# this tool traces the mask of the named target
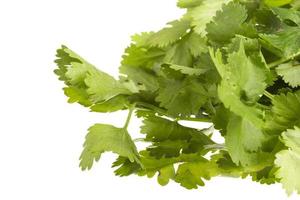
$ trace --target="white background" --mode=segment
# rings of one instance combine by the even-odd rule
[[[120,126],[124,123],[126,113],[122,112],[105,115],[90,112],[86,109],[76,104],[67,104],[62,89],[63,85],[53,73],[54,67],[55,51],[61,44],[65,44],[102,70],[107,72],[117,77],[118,68],[122,52],[129,43],[131,34],[142,31],[157,30],[168,21],[178,18],[184,11],[176,8],[176,0],[121,0],[117,1],[87,0],[50,0],[46,1],[38,0],[0,0],[0,118],[0,200],[11,200],[28,199],[32,200],[121,199],[150,199],[244,199],[264,199],[281,200],[288,199],[280,184],[270,186],[262,185],[253,182],[249,179],[244,180],[228,178],[216,178],[207,182],[206,186],[197,190],[187,190],[174,183],[164,187],[159,186],[155,179],[140,178],[135,176],[123,178],[115,177],[110,166],[115,156],[109,153],[103,155],[101,161],[90,171],[82,173],[78,167],[78,158],[81,151],[87,128],[97,122],[111,123]],[[135,120],[130,126],[130,132],[137,138],[139,121]],[[295,194],[289,200],[300,199]]]

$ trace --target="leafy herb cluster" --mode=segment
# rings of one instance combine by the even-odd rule
[[[103,152],[110,151],[120,155],[113,164],[117,176],[135,175],[152,177],[156,175],[159,183],[165,185],[172,180],[189,189],[204,185],[204,181],[216,176],[252,177],[253,181],[268,184],[281,182],[287,193],[300,192],[300,52],[300,0],[178,0],[178,7],[186,9],[186,13],[180,19],[168,23],[166,27],[157,32],[145,32],[132,36],[132,42],[123,55],[120,70],[120,76],[118,80],[96,68],[65,46],[57,50],[57,68],[55,72],[66,85],[64,91],[70,103],[76,102],[95,112],[106,113],[121,110],[130,110],[124,126],[120,128],[105,124],[96,124],[89,128],[80,161],[81,170],[90,169],[95,161],[99,160]],[[133,140],[127,130],[132,113],[142,119],[143,124],[140,131],[143,135],[143,139]],[[211,123],[212,128],[200,130],[180,125],[181,120],[197,121]],[[219,144],[212,140],[212,135],[216,133],[217,129],[225,139],[225,144]],[[135,142],[145,142],[150,145],[145,150],[137,150]]]

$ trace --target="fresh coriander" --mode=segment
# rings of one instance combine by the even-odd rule
[[[281,182],[287,193],[300,192],[300,31],[300,0],[178,0],[178,7],[186,9],[186,14],[180,19],[168,23],[166,27],[157,32],[146,32],[132,36],[132,42],[123,55],[120,70],[120,76],[118,80],[96,68],[64,45],[57,52],[57,68],[55,72],[66,85],[64,91],[70,103],[76,102],[95,112],[107,113],[122,110],[128,110],[128,116],[121,128],[106,124],[96,124],[89,128],[83,151],[80,157],[81,170],[90,169],[104,151],[111,151],[119,155],[113,165],[116,175],[121,176],[135,175],[153,177],[156,173],[159,184],[165,185],[172,180],[189,189],[204,185],[204,181],[219,175],[244,178],[251,175],[253,181],[267,184]],[[142,119],[141,138],[132,139],[127,129],[133,114]],[[183,126],[178,122],[182,120],[196,121],[210,123],[212,128],[200,130]],[[225,140],[224,144],[217,143],[210,137],[219,131]],[[135,142],[145,142],[150,145],[144,150],[137,150]]]

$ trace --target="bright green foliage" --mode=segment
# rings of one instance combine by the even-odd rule
[[[167,80],[163,82],[161,88],[157,97],[156,101],[160,102],[160,106],[166,108],[168,113],[172,116],[177,116],[179,115],[188,116],[192,114],[197,114],[201,106],[206,102],[207,98],[207,93],[201,82],[195,79],[187,79],[183,80]],[[180,106],[184,104],[186,106]]]
[[[281,76],[282,76],[283,80],[287,83],[292,87],[296,87],[300,86],[300,78],[299,80],[300,74],[300,66],[299,64],[289,63],[285,63],[276,68],[276,72]]]
[[[231,2],[226,5],[224,5],[220,11],[217,11],[216,15],[213,19],[213,21],[208,24],[207,25],[208,38],[214,41],[221,42],[229,42],[227,41],[236,35],[240,31],[242,23],[247,19],[247,11],[245,7],[239,4],[238,4]],[[227,20],[230,19],[230,21]]]
[[[223,64],[221,51],[220,53],[219,49],[215,55],[211,50],[211,55],[216,67],[218,70],[222,80],[218,88],[219,97],[226,107],[238,115],[240,115],[248,120],[254,124],[255,126],[260,127],[262,123],[261,117],[262,111],[256,107],[255,102],[263,92],[266,86],[266,76],[265,71],[261,66],[257,65],[246,55],[243,40],[241,40],[239,50],[228,55],[228,64]]]
[[[89,106],[93,103],[103,102],[121,94],[131,94],[130,90],[129,90],[123,85],[118,81],[111,76],[97,69],[68,48],[64,46],[56,52],[58,57],[57,61],[59,68],[54,72],[59,76],[61,80],[64,80],[67,86],[64,90],[66,95],[69,97],[69,103],[78,102],[83,105]]]
[[[288,92],[287,94],[282,94],[274,96],[272,100],[273,106],[271,112],[267,115],[267,119],[265,127],[268,132],[275,134],[279,134],[287,129],[293,128],[295,126],[299,126],[300,128],[300,120],[299,116],[300,110],[300,91],[296,91],[298,92],[292,93]]]
[[[119,68],[120,75],[117,79],[98,69],[64,45],[57,52],[55,75],[65,84],[64,91],[70,103],[79,103],[93,112],[106,113],[129,109],[128,116],[121,128],[105,124],[95,124],[89,129],[80,158],[80,166],[83,170],[90,169],[105,151],[116,153],[118,157],[112,166],[117,177],[133,175],[152,177],[156,176],[158,183],[163,186],[173,181],[188,189],[192,189],[204,186],[205,181],[217,176],[244,177],[251,176],[252,180],[264,184],[282,183],[287,193],[300,192],[300,63],[300,0],[178,0],[177,4],[179,8],[183,8],[187,11],[181,18],[170,22],[162,30],[155,32],[144,32],[133,35],[131,44],[125,49]],[[133,114],[143,121],[140,130],[140,137],[132,139],[127,129]],[[206,123],[209,128],[197,129],[184,126],[182,121],[195,121]],[[224,139],[225,143],[217,143],[212,138],[219,131]],[[145,142],[145,148],[136,148],[137,142]]]
[[[274,7],[276,8],[272,8],[272,11],[282,20],[289,20],[294,23],[298,25],[300,25],[300,12],[296,10],[286,9],[287,8]]]
[[[190,75],[190,76],[194,75],[198,76],[206,72],[208,70],[206,69],[193,68],[179,65],[175,65],[171,64],[169,67],[174,70],[180,71],[183,74]]]
[[[165,167],[164,167],[159,170],[159,175],[157,177],[158,183],[163,186],[168,184],[169,180],[174,178],[175,174],[175,170],[173,165],[169,165]]]
[[[204,160],[202,161],[186,163],[179,165],[177,173],[175,177],[175,181],[179,183],[188,189],[192,189],[193,188],[197,189],[197,186],[204,186],[203,178],[204,179],[208,180],[212,177],[217,175],[218,173],[218,168],[216,164],[216,163]]]
[[[278,31],[277,33],[271,34],[261,34],[260,37],[261,37],[263,41],[263,45],[278,56],[286,58],[290,58],[294,57],[300,53],[300,43],[299,39],[300,35],[300,27],[296,27],[292,26],[292,27],[283,26],[283,29]]]
[[[188,10],[187,15],[189,17],[192,19],[192,26],[196,27],[194,28],[195,32],[203,36],[206,34],[206,25],[212,21],[214,16],[215,16],[217,11],[220,10],[221,10],[223,4],[225,4],[231,1],[232,0],[213,0],[215,1],[207,0],[203,0],[199,6],[195,7],[192,8]]]
[[[174,21],[167,24],[171,27],[169,27],[165,28],[158,32],[151,35],[148,39],[146,44],[150,45],[151,46],[165,47],[173,43],[181,37],[185,35],[190,27],[189,24],[191,23],[187,20],[183,20],[179,21]]]
[[[290,194],[294,191],[297,191],[299,195],[300,193],[300,173],[299,175],[300,167],[300,129],[296,126],[295,129],[288,129],[286,132],[282,133],[282,139],[284,143],[288,148],[287,150],[283,150],[277,153],[276,156],[275,164],[279,167],[279,169],[276,174],[276,177],[278,177],[286,190],[288,194]]]
[[[227,128],[227,134],[225,140],[228,151],[234,163],[235,162],[238,166],[240,162],[243,166],[251,165],[257,161],[253,159],[259,151],[263,144],[266,139],[262,131],[246,119],[235,115],[230,118]]]
[[[81,163],[80,161],[80,166],[83,170],[87,169],[91,169],[93,162],[99,160],[102,153],[106,151],[111,151],[120,155],[128,158],[131,162],[135,161],[139,162],[138,154],[135,145],[132,140],[126,129],[122,128],[117,128],[113,126],[104,124],[96,124],[89,128],[89,132],[86,137],[86,140],[84,144],[84,149],[80,157]]]

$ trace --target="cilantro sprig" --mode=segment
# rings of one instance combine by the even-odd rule
[[[111,151],[119,155],[113,165],[116,175],[121,176],[135,175],[152,177],[157,175],[158,184],[165,185],[172,180],[189,189],[204,185],[204,181],[216,176],[246,177],[251,176],[252,180],[265,184],[280,182],[289,194],[295,191],[300,193],[300,40],[300,0],[179,0],[177,5],[187,11],[180,19],[168,23],[166,27],[157,32],[145,32],[132,36],[132,43],[125,49],[120,68],[120,75],[118,80],[93,66],[64,45],[57,52],[57,68],[55,72],[65,84],[64,91],[70,103],[79,103],[94,112],[107,113],[122,110],[128,110],[128,116],[122,128],[106,124],[95,124],[89,128],[80,159],[81,170],[91,169],[94,163],[100,159],[102,152]],[[131,138],[127,128],[133,114],[142,119],[141,138]],[[210,124],[211,128],[205,129],[195,129],[181,125],[182,120],[205,122]],[[211,136],[219,132],[224,137],[225,143],[221,144],[214,141]],[[144,142],[149,145],[143,150],[136,147],[136,142]]]

